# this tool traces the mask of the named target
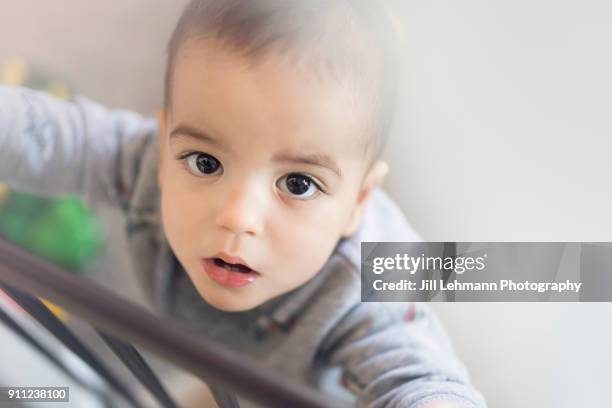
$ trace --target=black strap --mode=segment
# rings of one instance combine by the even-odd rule
[[[106,343],[109,347],[141,383],[144,387],[148,389],[151,393],[164,408],[176,408],[177,406],[169,395],[160,381],[137,349],[130,344],[115,338],[101,331],[97,330],[98,334]]]

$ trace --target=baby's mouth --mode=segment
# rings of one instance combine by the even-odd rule
[[[218,266],[234,272],[247,273],[255,272],[250,268],[244,265],[240,264],[234,264],[228,263],[219,258],[214,258],[213,260],[216,265]]]

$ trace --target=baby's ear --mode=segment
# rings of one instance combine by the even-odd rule
[[[341,235],[346,238],[353,234],[359,225],[365,207],[370,198],[373,191],[382,185],[385,177],[389,170],[387,163],[383,161],[376,161],[365,176],[355,204],[345,227]]]
[[[157,117],[159,133],[159,158],[157,180],[160,191],[162,187],[162,175],[164,160],[164,141],[166,129],[166,113],[165,109],[161,108],[157,113]]]

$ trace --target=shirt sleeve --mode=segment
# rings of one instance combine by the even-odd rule
[[[84,98],[76,98],[70,101],[64,101],[44,93],[21,87],[0,85],[0,180],[18,190],[51,197],[66,195],[80,196],[86,203],[103,202],[125,209],[144,147],[156,136],[157,122],[153,119],[148,119],[129,111],[111,110]]]
[[[486,408],[486,403],[483,397],[470,383],[468,372],[456,356],[449,339],[437,317],[426,303],[371,303],[363,302],[354,307],[331,332],[323,342],[321,356],[323,364],[342,367],[342,384],[356,396],[357,407],[378,408],[419,408],[438,400],[450,403],[459,408]]]

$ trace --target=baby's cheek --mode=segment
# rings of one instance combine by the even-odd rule
[[[325,227],[318,228],[304,228],[296,234],[297,236],[287,241],[292,247],[288,253],[293,253],[293,262],[299,270],[300,278],[306,280],[314,276],[323,266],[329,257],[336,243],[336,232]]]
[[[177,233],[177,226],[176,222],[173,217],[173,212],[171,208],[167,204],[162,201],[162,209],[161,213],[163,228],[165,236],[172,248],[176,251],[175,243],[176,243],[175,237],[181,235]]]
[[[183,240],[189,236],[189,221],[191,217],[189,210],[181,201],[167,197],[162,197],[162,208],[161,215],[165,234],[174,251],[180,253],[183,246]]]

